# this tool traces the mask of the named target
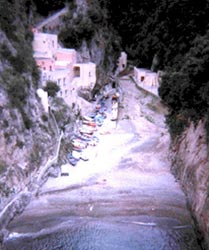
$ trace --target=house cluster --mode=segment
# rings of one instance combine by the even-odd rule
[[[34,57],[37,64],[40,70],[41,74],[41,87],[44,87],[47,83],[47,81],[51,81],[56,82],[60,89],[58,96],[62,97],[69,106],[76,102],[77,94],[77,90],[80,88],[86,88],[93,89],[96,82],[96,65],[91,62],[85,62],[85,63],[77,61],[77,51],[74,49],[68,49],[64,48],[59,44],[57,35],[55,34],[44,33],[40,32],[36,29],[33,30],[34,36],[33,45]]]
[[[154,72],[151,70],[144,68],[140,68],[134,67],[133,72],[133,77],[134,79],[140,87],[144,88],[150,91],[150,92],[154,92],[154,94],[157,94],[157,90],[159,86],[159,84],[161,77],[162,73],[161,71],[155,72]],[[117,68],[116,73],[118,73],[122,72],[126,69],[127,65],[127,55],[125,52],[121,52],[121,54],[118,60]]]
[[[48,81],[56,82],[60,89],[58,96],[63,98],[68,105],[71,106],[76,102],[78,89],[87,88],[92,90],[95,85],[96,81],[96,64],[90,61],[86,62],[78,62],[78,55],[76,49],[70,49],[64,48],[59,44],[57,35],[55,34],[44,33],[39,31],[38,29],[33,29],[34,37],[33,44],[34,56],[35,60],[40,70],[41,74],[41,88],[45,87]],[[142,87],[147,88],[153,88],[157,89],[159,85],[159,74],[151,71],[147,69],[139,68],[134,67],[134,77],[138,84]],[[117,71],[120,72],[124,70],[127,66],[127,56],[125,52],[121,52],[121,55],[118,61],[118,67]],[[45,92],[39,90],[37,93],[41,99],[46,112],[48,112],[48,98]]]

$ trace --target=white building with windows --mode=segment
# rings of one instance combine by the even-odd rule
[[[94,63],[90,62],[86,63],[77,63],[73,65],[73,70],[74,76],[73,83],[74,83],[79,87],[83,87],[93,89],[94,86],[96,82],[96,66]]]
[[[137,82],[141,84],[139,85],[150,87],[158,87],[159,83],[158,82],[158,77],[159,77],[157,73],[150,70],[149,69],[139,68],[134,67],[134,77]]]
[[[138,68],[134,67],[134,78],[138,85],[143,88],[156,95],[158,95],[158,91],[159,85],[160,76],[159,72],[154,72],[148,69],[142,68]]]

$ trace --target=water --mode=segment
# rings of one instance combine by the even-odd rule
[[[49,229],[44,229],[35,233],[17,234],[9,238],[5,242],[5,250],[194,250],[200,249],[198,245],[192,228],[190,225],[178,226],[177,222],[170,219],[164,219],[148,218],[143,221],[136,221],[135,218],[126,218],[98,219],[85,217],[83,218],[72,218],[61,224]],[[147,222],[147,219],[151,220],[151,222]]]

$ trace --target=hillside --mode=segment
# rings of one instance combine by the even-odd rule
[[[0,104],[0,113],[1,117],[0,128],[1,133],[0,140],[0,145],[1,156],[0,163],[1,209],[7,201],[27,185],[31,180],[31,175],[38,170],[40,166],[53,151],[54,148],[52,139],[55,135],[56,131],[48,116],[44,111],[36,94],[39,76],[38,71],[32,56],[32,45],[31,47],[32,35],[28,26],[26,8],[21,1],[14,3],[6,1],[2,1],[0,11],[0,59],[0,93],[1,97]]]

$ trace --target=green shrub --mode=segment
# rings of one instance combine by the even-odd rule
[[[56,82],[51,81],[47,81],[46,87],[44,89],[48,94],[49,96],[54,97],[55,97],[57,93],[60,89],[60,88],[56,83]]]
[[[23,121],[24,124],[26,129],[28,129],[32,128],[33,123],[32,122],[32,121],[24,111],[21,112],[21,113]]]
[[[170,134],[171,135],[171,139],[173,140],[179,136],[181,135],[181,134],[188,125],[188,119],[187,119],[181,115],[174,114],[170,114],[166,116],[166,124],[168,125]]]
[[[16,141],[16,146],[20,148],[21,150],[23,148],[24,144],[25,143],[19,140]]]
[[[1,196],[3,196],[8,197],[9,195],[14,193],[14,189],[9,187],[6,183],[1,183],[0,181],[0,192]]]
[[[20,73],[32,72],[32,70],[34,66],[34,60],[32,54],[32,49],[30,45],[25,44],[27,42],[25,41],[20,41],[20,45],[18,45],[17,50],[17,55],[15,56],[11,59],[11,63],[15,70]],[[23,44],[21,44],[22,42]]]
[[[48,117],[46,115],[42,115],[42,117],[41,117],[43,122],[47,122],[48,121]]]
[[[27,79],[20,74],[16,72],[12,69],[5,69],[1,74],[1,80],[2,84],[7,92],[8,96],[13,107],[15,107],[19,109],[25,105],[27,97],[28,97],[29,93],[29,88],[28,90],[29,83],[28,79]]]
[[[59,34],[59,38],[64,45],[65,47],[72,48],[79,48],[82,44],[82,42],[83,40],[90,41],[95,33],[95,26],[91,19],[88,17],[84,17],[80,15],[75,19],[74,18],[73,24],[69,25],[68,24],[67,19],[64,27]]]
[[[35,60],[34,62],[33,60],[32,71],[32,76],[34,85],[37,89],[38,85],[38,83],[40,79],[40,74],[41,76],[40,70],[36,64]]]
[[[93,7],[89,9],[87,13],[89,17],[92,21],[92,22],[97,24],[102,23],[103,18],[102,14],[100,10],[102,9],[98,8],[95,8]]]
[[[10,63],[12,59],[12,54],[8,47],[6,43],[3,43],[1,46],[0,51],[1,59],[4,60],[8,60]]]
[[[4,132],[4,137],[8,143],[10,136],[10,134],[8,132]]]
[[[3,128],[8,128],[9,124],[10,123],[6,120],[3,120]]]
[[[148,115],[145,116],[145,117],[149,122],[154,123],[156,122],[154,121],[153,117],[152,117]]]
[[[17,84],[19,85],[11,85],[8,90],[8,93],[11,101],[14,106],[19,106],[21,101],[23,104],[25,101],[25,96],[26,98],[24,86]]]

